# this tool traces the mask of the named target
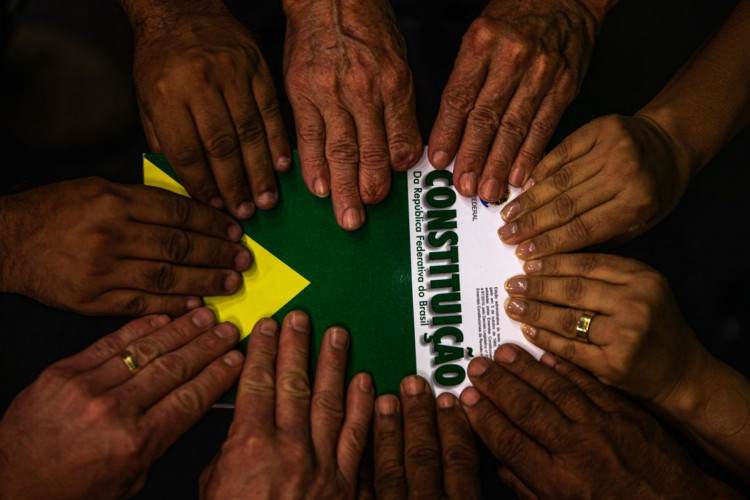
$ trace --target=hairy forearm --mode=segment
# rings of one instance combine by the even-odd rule
[[[750,54],[747,49],[750,45],[750,0],[743,0],[734,10],[724,23],[701,47],[652,101],[638,113],[656,122],[683,151],[688,160],[687,167],[691,176],[698,171],[738,132],[750,121]]]

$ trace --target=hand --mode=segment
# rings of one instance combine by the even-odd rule
[[[35,382],[16,397],[0,422],[0,498],[118,498],[135,494],[143,487],[149,467],[181,435],[201,418],[209,408],[231,385],[240,373],[243,354],[231,350],[239,338],[236,329],[228,322],[214,327],[215,319],[209,310],[201,308],[170,323],[167,316],[150,316],[132,321],[119,330],[101,339],[85,350],[46,369]],[[119,355],[125,351],[131,353],[142,369],[134,375]]]
[[[499,230],[500,237],[508,244],[520,244],[516,252],[524,260],[552,254],[573,251],[594,244],[606,242],[624,242],[646,231],[669,214],[683,196],[690,179],[690,163],[687,157],[665,133],[648,118],[609,115],[595,120],[575,132],[554,149],[534,169],[526,185],[527,190],[506,206],[501,213],[507,224]]]
[[[227,440],[216,457],[201,475],[201,498],[353,498],[358,490],[358,474],[367,439],[374,398],[371,378],[366,374],[358,374],[351,380],[344,403],[345,372],[349,339],[347,332],[338,326],[328,329],[323,338],[311,397],[308,377],[309,337],[309,319],[303,312],[289,313],[282,324],[280,336],[276,322],[266,318],[256,324],[249,342],[246,361],[239,383],[234,419]]]
[[[238,219],[247,219],[254,214],[256,206],[264,210],[274,207],[279,197],[273,170],[284,171],[291,166],[291,153],[272,78],[257,43],[250,34],[230,13],[220,0],[203,1],[190,0],[149,7],[150,11],[139,17],[131,13],[135,35],[134,76],[143,126],[152,151],[164,153],[191,196],[216,208],[226,208]],[[135,0],[122,0],[126,4]]]
[[[242,235],[241,227],[228,216],[185,197],[152,187],[120,185],[96,178],[88,178],[49,185],[1,199],[2,215],[0,254],[5,253],[6,259],[0,258],[0,289],[26,295],[46,304],[88,314],[116,314],[139,315],[158,312],[178,315],[201,305],[200,295],[228,295],[238,290],[241,284],[240,272],[249,268],[252,262],[250,251],[238,243]]]
[[[453,395],[446,393],[437,398],[437,412],[434,398],[426,381],[417,375],[403,379],[401,386],[401,399],[403,410],[397,397],[390,395],[381,396],[377,399],[374,426],[374,451],[375,457],[374,488],[378,499],[424,498],[463,499],[481,498],[479,471],[479,461],[472,432],[466,417]]]
[[[430,161],[438,168],[445,168],[456,155],[454,174],[458,191],[465,196],[479,195],[487,201],[498,201],[506,191],[506,179],[515,186],[522,185],[531,169],[541,157],[565,109],[577,94],[592,53],[594,38],[605,13],[588,5],[595,3],[588,0],[493,0],[472,24],[464,38],[451,75],[444,91],[438,116],[430,136],[429,147]]]
[[[355,230],[364,223],[365,213],[362,203],[371,204],[380,202],[388,193],[390,186],[389,163],[396,170],[406,170],[415,164],[422,155],[423,147],[417,124],[411,74],[406,62],[406,48],[388,0],[344,0],[336,11],[328,2],[284,2],[288,19],[284,59],[286,88],[295,116],[299,152],[303,176],[310,191],[321,198],[332,193],[333,208],[339,225],[346,230]]]
[[[519,347],[506,344],[495,351],[494,362],[480,357],[471,362],[468,373],[474,386],[463,390],[461,400],[472,426],[501,463],[500,476],[524,498],[662,498],[666,496],[692,498],[738,498],[736,494],[698,469],[680,447],[650,416],[575,367],[546,353],[540,364]]]

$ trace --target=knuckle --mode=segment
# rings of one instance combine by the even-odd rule
[[[195,207],[191,201],[187,198],[179,196],[172,196],[170,208],[173,217],[179,226],[183,227],[188,225],[194,215]]]
[[[161,292],[166,292],[172,289],[176,284],[177,279],[174,267],[170,264],[163,263],[156,265],[154,269],[148,272],[146,276],[146,282],[153,290]]]
[[[258,364],[252,364],[247,369],[247,376],[242,379],[239,389],[249,394],[264,396],[273,397],[275,393],[275,379],[273,371],[264,365]]]
[[[185,263],[193,251],[193,242],[186,232],[182,230],[172,230],[164,243],[164,249],[171,262],[180,263]]]
[[[585,221],[580,217],[573,219],[567,226],[567,230],[571,240],[584,243],[589,243],[593,236],[593,228]]]
[[[552,136],[556,127],[556,124],[548,120],[544,119],[535,119],[531,124],[529,130],[529,134],[537,137],[545,139]]]
[[[343,408],[343,402],[340,396],[335,393],[335,392],[327,390],[322,390],[320,391],[316,391],[313,395],[312,402],[313,408],[332,415],[338,418],[343,418],[344,411]]]
[[[357,145],[354,141],[346,140],[336,140],[338,141],[333,141],[327,149],[327,156],[332,166],[349,166],[356,165],[360,159],[359,149]]]
[[[262,122],[259,120],[250,118],[252,119],[247,119],[240,122],[236,125],[236,131],[238,139],[240,143],[250,144],[265,143],[266,138],[265,133],[265,129]]]
[[[564,343],[562,348],[559,353],[561,357],[565,359],[574,363],[577,358],[577,351],[575,341],[570,341]]]
[[[301,371],[289,371],[289,372],[282,374],[279,381],[279,390],[284,393],[294,398],[301,399],[310,399],[310,390],[308,377],[306,373]]]
[[[569,169],[563,168],[557,172],[552,176],[550,180],[555,190],[560,193],[564,193],[569,189],[572,184],[573,179],[571,173]]]
[[[193,166],[200,163],[203,159],[203,154],[202,150],[192,146],[185,146],[175,149],[169,156],[169,161],[177,168]]]
[[[180,408],[185,413],[191,415],[200,415],[206,407],[206,402],[203,394],[196,387],[186,387],[179,390],[176,394],[176,398]]]
[[[521,433],[511,428],[506,428],[493,432],[491,440],[492,442],[492,450],[497,452],[499,459],[504,462],[510,464],[518,463],[528,445],[523,438]]]
[[[495,42],[497,34],[497,30],[492,21],[483,17],[478,17],[471,25],[464,39],[464,43],[468,43],[472,51],[478,53],[485,53],[492,48]]]
[[[578,320],[580,316],[580,313],[573,309],[566,309],[563,315],[562,322],[563,331],[575,334],[578,323]]]
[[[420,442],[406,444],[405,449],[405,459],[407,463],[412,463],[424,465],[439,465],[441,458],[440,453],[436,445],[422,441]]]
[[[587,254],[580,254],[578,260],[578,268],[580,272],[586,275],[595,271],[601,266],[600,258],[598,254],[591,253]]]
[[[89,397],[88,403],[86,405],[86,421],[109,421],[117,413],[119,405],[118,400],[114,397],[106,394],[93,398]],[[91,389],[80,383],[71,383],[72,390],[81,394],[86,393],[91,394]]]
[[[473,446],[462,442],[456,442],[444,447],[442,457],[445,466],[450,469],[472,471],[477,470],[479,466],[478,458]]]
[[[580,277],[571,277],[566,280],[564,287],[564,297],[571,303],[575,304],[579,303],[584,295],[585,291],[585,285],[584,280]]]
[[[376,169],[387,168],[390,159],[390,155],[388,150],[383,143],[383,145],[379,145],[363,146],[359,152],[359,162],[362,167]]]
[[[125,300],[122,306],[123,312],[128,315],[135,316],[139,316],[144,314],[148,309],[148,302],[146,298],[143,294],[138,293]]]
[[[176,383],[180,383],[190,377],[191,373],[190,365],[183,355],[176,353],[172,353],[159,358],[153,363],[155,369],[160,375],[160,376]]]
[[[150,337],[146,337],[134,342],[128,350],[143,364],[149,360],[158,358],[162,353],[166,352],[165,346],[154,338]]]
[[[500,124],[500,117],[497,111],[487,106],[482,105],[474,107],[467,118],[467,122],[471,127],[475,128],[479,131],[489,134],[494,134]]]
[[[399,490],[406,488],[406,482],[405,469],[403,463],[398,459],[387,459],[380,462],[376,469],[375,482],[375,488],[377,492]],[[378,493],[377,497],[382,496]]]
[[[298,136],[302,139],[302,142],[309,143],[319,143],[324,142],[326,137],[325,133],[325,129],[317,124],[304,123],[298,126],[297,131]]]
[[[558,219],[565,221],[569,220],[576,215],[576,204],[572,197],[567,193],[562,193],[553,201],[553,209]]]
[[[446,88],[443,95],[442,100],[443,103],[450,114],[463,116],[469,113],[473,107],[475,100],[475,93],[473,89],[464,85],[453,85]]]
[[[500,124],[500,132],[502,135],[519,143],[525,138],[528,127],[528,125],[523,118],[513,113],[505,113],[502,118]]]
[[[221,131],[210,134],[205,141],[205,148],[208,156],[215,159],[221,160],[229,158],[237,154],[239,149],[239,142],[237,136],[233,133]]]

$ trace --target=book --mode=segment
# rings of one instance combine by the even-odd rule
[[[520,325],[506,315],[504,281],[523,271],[512,247],[502,242],[496,232],[503,223],[499,213],[503,205],[518,194],[514,187],[498,204],[461,196],[453,187],[452,165],[443,171],[432,168],[425,153],[419,164],[407,172],[392,172],[392,187],[384,202],[367,207],[367,220],[363,227],[351,233],[338,227],[329,200],[310,195],[299,171],[299,159],[295,153],[293,169],[278,175],[280,199],[276,207],[241,223],[245,233],[243,241],[254,255],[255,264],[243,274],[243,287],[232,297],[205,297],[205,302],[221,321],[232,321],[240,329],[244,349],[248,335],[258,318],[272,317],[279,321],[290,311],[298,309],[310,314],[315,353],[319,349],[321,338],[327,328],[336,325],[347,328],[351,339],[349,375],[364,371],[372,375],[377,393],[397,393],[402,378],[415,372],[429,380],[436,395],[446,391],[457,394],[470,384],[465,370],[471,358],[478,356],[491,357],[498,345],[513,341],[539,357],[542,351],[527,342],[520,331]],[[163,155],[147,154],[143,158],[144,183],[188,196]],[[223,402],[234,401],[231,392]]]

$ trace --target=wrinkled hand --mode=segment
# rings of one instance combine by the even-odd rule
[[[429,152],[431,162],[438,168],[444,168],[456,157],[454,172],[457,190],[465,196],[478,195],[488,201],[497,201],[504,195],[508,181],[515,186],[522,185],[531,169],[540,159],[565,109],[577,94],[592,53],[594,38],[604,14],[598,9],[592,10],[584,0],[493,0],[472,24],[464,38],[452,72],[443,94],[439,112],[430,137]]]
[[[523,260],[551,254],[572,251],[594,244],[624,242],[648,230],[672,211],[686,190],[690,178],[688,158],[664,132],[647,118],[609,115],[590,122],[564,140],[535,167],[527,184],[528,189],[505,207],[501,213],[507,224],[499,230],[499,236],[508,244],[519,244],[516,254]]]
[[[472,432],[466,417],[453,394],[442,394],[437,400],[437,406],[428,384],[420,376],[409,376],[402,381],[400,399],[392,395],[380,396],[376,402],[374,426],[374,453],[375,457],[374,484],[376,495],[379,500],[408,498],[413,499],[481,499],[479,472],[479,461]]]
[[[243,231],[234,220],[218,211],[181,196],[153,187],[120,185],[96,178],[88,178],[52,184],[1,199],[4,227],[0,228],[7,257],[2,265],[0,278],[2,290],[26,295],[46,304],[88,314],[115,314],[138,315],[157,312],[179,315],[202,304],[199,296],[232,294],[241,287],[241,272],[251,267],[252,258],[249,250],[238,243]]]
[[[498,475],[523,497],[558,498],[652,498],[675,497],[696,498],[739,497],[726,487],[701,472],[673,439],[647,414],[575,367],[546,353],[540,364],[519,347],[508,344],[497,349],[493,361],[479,357],[471,362],[468,373],[474,386],[463,390],[461,401],[474,429],[502,464]]]
[[[422,155],[422,143],[417,124],[411,74],[406,62],[406,49],[388,0],[343,0],[335,9],[332,2],[295,2],[285,6],[288,19],[284,59],[286,88],[295,116],[298,146],[303,176],[310,191],[321,198],[331,193],[335,215],[340,227],[354,231],[364,223],[365,213],[362,203],[371,204],[380,202],[388,193],[390,186],[390,165],[397,170],[405,170],[414,165]]]
[[[201,475],[201,497],[222,499],[233,498],[354,498],[358,490],[358,474],[367,439],[374,395],[371,378],[366,374],[359,374],[354,377],[344,398],[345,376],[349,338],[345,329],[333,327],[326,332],[322,341],[312,395],[308,378],[309,334],[309,319],[303,312],[295,311],[286,316],[279,335],[277,323],[267,318],[256,324],[249,342],[246,361],[239,383],[234,419],[227,439],[219,453]]]
[[[201,308],[170,323],[167,316],[151,316],[132,321],[119,330],[101,339],[85,350],[46,369],[35,382],[16,397],[0,422],[0,498],[46,498],[67,499],[90,498],[119,498],[133,495],[143,487],[149,467],[180,435],[197,422],[238,376],[242,365],[242,353],[229,350],[237,343],[237,330],[228,322],[217,326],[209,309]],[[119,355],[128,350],[142,367],[134,376]]]
[[[135,44],[134,76],[143,126],[152,151],[163,152],[192,197],[217,208],[226,207],[237,218],[246,219],[253,215],[256,207],[270,210],[279,198],[273,169],[285,171],[291,166],[291,153],[272,78],[257,43],[250,34],[229,12],[220,0],[200,1],[191,0],[153,7],[157,12],[134,22]]]
[[[529,274],[512,278],[506,282],[506,289],[511,297],[505,307],[510,317],[524,323],[521,329],[528,340],[546,351],[554,353],[590,371],[606,384],[614,385],[640,398],[659,403],[666,398],[700,359],[705,352],[681,313],[665,278],[656,271],[634,260],[604,254],[566,254],[526,262],[524,269]],[[597,313],[590,325],[587,344],[576,339],[576,324],[584,310]]]

